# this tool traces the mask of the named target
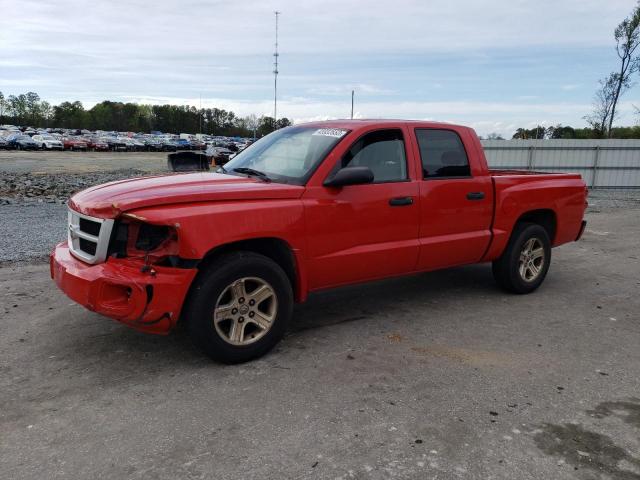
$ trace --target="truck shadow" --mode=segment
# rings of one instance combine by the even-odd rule
[[[290,330],[292,334],[308,330],[354,321],[362,321],[377,315],[389,317],[418,308],[429,309],[437,302],[439,308],[443,309],[450,305],[459,303],[461,299],[471,300],[475,297],[503,295],[494,282],[489,265],[472,265],[456,268],[419,274],[341,288],[312,294],[305,303],[296,306]]]
[[[597,475],[605,474],[613,478],[623,480],[640,480],[640,457],[632,455],[622,447],[616,444],[612,438],[606,435],[588,430],[581,425],[569,423],[559,424],[546,423],[539,426],[539,430],[534,436],[534,442],[541,451],[548,455],[559,457],[566,463],[573,466],[575,470],[584,469],[590,470]],[[606,417],[616,417],[636,429],[640,429],[640,399],[633,398],[626,401],[610,401],[599,404],[595,409],[587,411],[590,416],[597,419],[602,419]]]
[[[341,288],[312,295],[306,303],[295,307],[289,335],[301,334],[305,331],[353,321],[366,321],[371,318],[384,317],[398,312],[402,305],[420,306],[424,308],[437,298],[439,308],[444,310],[459,302],[462,296],[469,297],[503,295],[492,281],[490,269],[485,264],[453,269]],[[209,360],[193,346],[184,328],[179,327],[168,336],[158,336],[141,333],[103,317],[78,309],[71,314],[77,317],[77,328],[68,330],[52,343],[48,354],[66,358],[75,357],[78,364],[84,369],[94,363],[104,370],[111,364],[104,358],[110,358],[117,364],[152,364],[153,370],[172,364],[191,365],[195,367],[212,364]],[[276,349],[286,353],[286,342],[281,349]]]

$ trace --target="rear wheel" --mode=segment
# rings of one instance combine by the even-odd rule
[[[502,288],[510,292],[522,294],[529,293],[537,289],[543,282],[549,269],[551,257],[551,246],[549,237],[546,230],[541,225],[530,223],[519,223],[515,227],[508,244],[501,257],[493,262],[493,274],[496,281]]]
[[[276,345],[283,336],[292,311],[293,295],[290,281],[280,266],[268,257],[251,252],[236,252],[220,258],[195,281],[185,312],[188,329],[193,341],[206,353],[214,359],[225,363],[237,363],[247,361],[263,355]]]

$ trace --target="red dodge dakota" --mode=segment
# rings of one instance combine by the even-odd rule
[[[389,120],[338,120],[297,125],[277,131],[259,140],[216,171],[122,180],[93,187],[74,195],[68,202],[68,240],[56,246],[50,257],[51,277],[70,298],[91,310],[148,333],[166,334],[182,320],[196,343],[212,358],[229,363],[249,360],[268,352],[283,336],[294,302],[304,302],[310,292],[356,283],[479,262],[491,262],[495,279],[504,290],[529,294],[541,285],[550,266],[551,248],[579,239],[584,229],[587,189],[579,174],[489,170],[478,136],[471,128],[433,122]]]

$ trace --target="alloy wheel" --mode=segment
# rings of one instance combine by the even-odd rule
[[[217,332],[224,341],[235,346],[243,346],[248,345],[258,340],[268,333],[276,317],[278,305],[277,298],[274,288],[265,280],[255,277],[244,277],[235,281],[226,287],[218,298],[214,309],[213,320]]]

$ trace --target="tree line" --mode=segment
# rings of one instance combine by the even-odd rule
[[[216,108],[205,108],[199,109],[193,106],[167,105],[153,105],[105,101],[99,103],[87,110],[80,101],[66,101],[54,106],[43,100],[34,92],[6,96],[0,91],[0,124],[6,123],[37,128],[56,128],[144,132],[156,131],[176,133],[202,133],[221,136],[260,137],[280,128],[291,125],[291,121],[285,117],[274,121],[274,117],[250,115],[243,117],[237,116],[234,112]]]
[[[590,127],[580,128],[574,128],[570,126],[559,125],[546,127],[540,125],[530,129],[522,128],[518,128],[511,138],[516,139],[599,139],[604,138],[627,139],[640,139],[640,125],[624,127],[612,127],[608,130],[606,136],[601,130]],[[486,139],[504,139],[495,134],[491,134]]]

